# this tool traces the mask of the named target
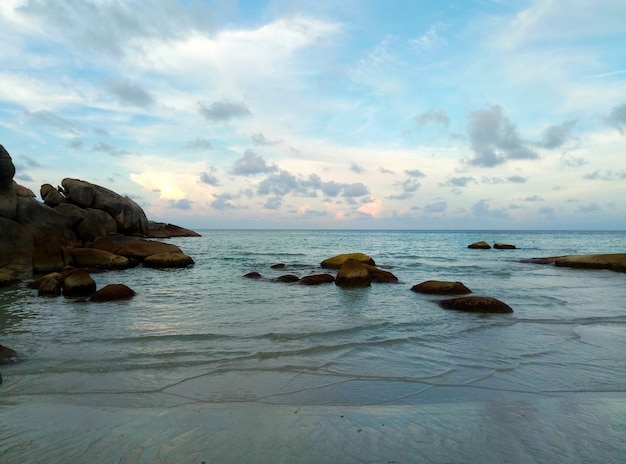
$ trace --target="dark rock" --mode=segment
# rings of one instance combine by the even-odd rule
[[[181,249],[175,245],[151,240],[142,239],[137,237],[127,236],[119,234],[111,234],[106,236],[100,237],[95,240],[93,246],[95,248],[104,250],[119,255],[142,260],[146,257],[163,253],[182,253]]]
[[[469,245],[468,244],[468,248],[473,249],[490,249],[491,247],[488,243],[484,241],[479,241],[481,242],[476,242]]]
[[[63,283],[63,296],[91,296],[96,290],[96,283],[86,270],[81,268],[82,269],[75,269],[64,278]]]
[[[107,213],[101,210],[89,208],[84,210],[85,212],[85,216],[82,221],[79,222],[76,229],[78,237],[87,243],[96,239],[96,238],[117,232],[117,225],[114,219]]]
[[[374,260],[369,256],[362,253],[352,253],[350,254],[340,254],[322,261],[321,264],[321,268],[332,269],[339,269],[344,262],[348,259],[354,259],[363,263],[375,266]]]
[[[275,279],[275,281],[280,282],[287,283],[291,283],[299,281],[301,279],[297,276],[292,274],[285,274],[287,275],[282,275]]]
[[[366,264],[366,267],[371,278],[373,282],[382,283],[397,283],[398,279],[393,273],[380,269],[375,266]]]
[[[14,350],[4,345],[0,344],[0,364],[4,364],[16,362],[17,360],[17,352]]]
[[[156,268],[183,268],[194,264],[193,259],[184,253],[180,252],[167,252],[148,256],[144,259],[143,264],[145,267]]]
[[[13,269],[0,268],[0,287],[10,286],[19,282],[20,280],[19,273]]]
[[[55,188],[50,184],[43,184],[40,188],[40,194],[42,199],[47,206],[54,208],[62,204],[67,203],[68,200],[61,194],[57,188]]]
[[[0,216],[10,219],[15,219],[16,215],[17,201],[17,197],[13,180],[15,173],[15,167],[9,154],[4,147],[0,144]]]
[[[62,286],[64,278],[62,274],[58,272],[53,273],[49,274],[38,280],[37,285],[38,292],[38,296],[57,296],[61,295]]]
[[[127,286],[123,284],[108,284],[91,295],[90,301],[97,302],[104,302],[128,299],[132,298],[136,293],[132,289]]]
[[[259,279],[262,277],[260,273],[256,272],[252,272],[245,274],[243,277],[251,279]]]
[[[493,247],[493,248],[498,249],[516,249],[516,246],[514,245],[502,243],[495,243]]]
[[[93,248],[84,248],[68,247],[64,249],[66,264],[70,266],[105,269],[125,269],[133,266],[133,262],[129,258],[111,253],[104,250]]]
[[[271,266],[272,269],[283,269],[285,268],[285,264],[281,263],[278,263]]]
[[[367,287],[371,285],[372,279],[367,266],[360,261],[349,257],[340,267],[335,280],[335,285],[346,288],[354,288]]]
[[[471,293],[470,289],[466,287],[463,283],[459,282],[443,281],[430,280],[418,284],[412,287],[411,290],[418,293],[442,295],[455,295]]]
[[[302,285],[316,285],[330,283],[334,282],[335,279],[333,275],[329,274],[316,274],[301,278],[298,283]]]
[[[582,269],[605,269],[617,272],[626,272],[626,253],[615,253],[613,254],[600,254],[578,255],[570,255],[539,258],[532,258],[520,260],[521,263],[542,264],[553,264],[557,267],[566,267]]]
[[[145,234],[147,237],[154,238],[188,237],[200,237],[201,235],[195,231],[171,224],[167,223],[148,221],[148,228]]]
[[[490,313],[512,313],[513,309],[509,306],[501,301],[491,297],[479,296],[467,296],[450,299],[440,301],[439,304],[442,308],[447,309],[469,312]]]
[[[104,211],[110,215],[116,222],[118,231],[125,233],[136,234],[142,235],[148,232],[148,220],[144,212],[139,205],[128,197],[124,197],[106,188],[77,179],[66,178],[61,182],[67,199],[72,203],[84,208],[92,208]]]

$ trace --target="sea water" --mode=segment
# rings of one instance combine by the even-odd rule
[[[69,455],[81,462],[332,462],[337,461],[406,462],[421,452],[419,462],[489,461],[514,462],[588,458],[593,462],[622,462],[626,445],[626,274],[602,270],[580,270],[520,262],[527,258],[577,254],[626,252],[626,232],[229,230],[203,230],[202,237],[169,239],[195,260],[193,268],[160,270],[141,267],[92,275],[99,288],[109,283],[125,283],[138,293],[131,301],[92,303],[70,298],[43,298],[24,286],[0,289],[0,342],[19,352],[19,362],[0,367],[5,382],[0,386],[0,462],[63,462]],[[319,268],[323,258],[361,251],[398,277],[400,283],[345,290],[332,284],[309,286],[274,281],[282,274],[308,275],[330,271]],[[426,280],[462,281],[476,295],[492,296],[513,307],[513,314],[472,314],[441,309],[436,302],[444,297],[414,293],[410,287]],[[515,250],[472,250],[466,245],[481,240],[514,244]],[[343,435],[370,430],[367,447]],[[312,429],[326,437],[313,446]],[[252,271],[262,274],[260,280],[242,277]],[[282,431],[281,436],[269,435],[264,426]],[[388,429],[367,429],[384,420]],[[225,426],[226,417],[238,421]]]

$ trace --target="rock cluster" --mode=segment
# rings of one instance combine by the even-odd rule
[[[618,272],[626,272],[626,253],[611,253],[607,254],[571,255],[526,259],[519,261],[524,263],[541,264],[552,264],[558,267],[566,267],[584,269],[606,269]]]

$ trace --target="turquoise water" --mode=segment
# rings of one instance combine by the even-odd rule
[[[585,420],[599,421],[607,400],[620,405],[604,442],[595,444],[607,463],[617,448],[624,447],[626,383],[626,274],[600,270],[579,270],[521,263],[520,259],[570,254],[626,252],[626,232],[273,231],[205,230],[201,238],[170,239],[197,262],[192,268],[175,270],[133,269],[92,275],[100,288],[108,283],[126,283],[138,293],[131,301],[95,304],[64,298],[38,298],[35,292],[24,287],[0,289],[0,342],[20,352],[20,362],[0,367],[5,382],[0,386],[2,416],[16,418],[37,403],[55,406],[118,409],[135,414],[153,407],[166,412],[173,408],[243,406],[364,408],[369,407],[410,408],[444,408],[449,418],[445,428],[455,427],[453,408],[483,408],[488,404],[543,404],[547,401],[602,400],[595,418],[593,407]],[[302,276],[323,272],[318,263],[336,254],[358,251],[372,255],[377,265],[396,274],[399,284],[375,284],[365,289],[342,289],[332,284],[313,287],[273,282],[273,278],[287,273]],[[442,310],[436,303],[438,297],[410,292],[411,286],[429,279],[461,281],[476,294],[499,298],[514,309],[513,315],[481,315]],[[0,456],[20,457],[20,440],[28,440],[28,430],[24,435],[0,439]],[[481,240],[514,244],[517,250],[469,250],[466,245]],[[60,436],[39,434],[44,449]],[[254,270],[264,277],[254,281],[241,276]],[[570,413],[568,428],[574,430],[580,417]],[[554,439],[565,446],[570,436]],[[90,448],[77,455],[90,456]],[[271,268],[281,262],[285,269]]]

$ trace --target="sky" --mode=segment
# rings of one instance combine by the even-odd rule
[[[0,1],[0,142],[12,156],[17,172],[14,180],[38,193],[42,184],[60,185],[63,178],[77,178],[109,188],[138,202],[150,219],[198,228],[626,230],[626,4],[623,0],[205,0],[4,0]]]

